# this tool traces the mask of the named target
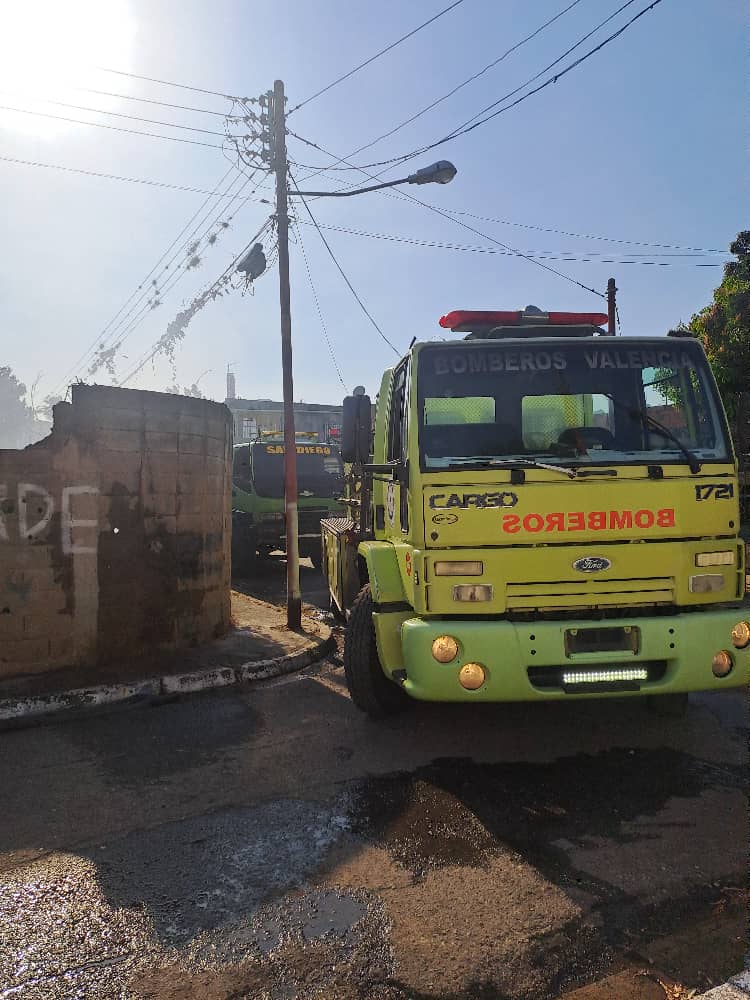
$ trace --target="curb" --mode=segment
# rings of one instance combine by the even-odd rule
[[[0,728],[21,728],[67,713],[93,712],[100,708],[125,702],[136,703],[159,698],[239,685],[270,679],[298,671],[321,659],[335,648],[335,638],[330,634],[312,647],[303,651],[265,660],[247,662],[237,667],[222,667],[176,674],[162,675],[127,684],[104,685],[52,693],[48,695],[0,699]]]
[[[747,970],[733,977],[725,983],[712,989],[705,993],[700,995],[701,1000],[746,1000],[750,995],[750,971]]]

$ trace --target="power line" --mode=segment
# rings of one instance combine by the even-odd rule
[[[213,293],[218,292],[251,246],[261,239],[264,234],[272,224],[274,218],[268,217],[260,228],[217,279],[197,296],[193,301],[193,308],[199,308],[209,300]],[[167,347],[168,332],[163,335],[152,349],[145,354],[118,385],[123,386],[139,373],[155,356]]]
[[[501,247],[545,270],[556,275],[573,284],[605,300],[607,295],[590,287],[559,270],[518,250],[450,215],[441,209],[423,201],[403,191],[399,191],[398,196],[417,204],[436,214]],[[358,171],[371,179],[378,179],[364,168],[359,167]],[[319,147],[325,154],[336,160],[336,154]],[[342,162],[348,163],[347,158],[337,158]]]
[[[306,199],[300,195],[301,200],[328,253],[358,304],[381,338],[397,355],[402,354],[387,337],[368,310],[341,266],[311,211]],[[289,176],[299,195],[299,190],[292,174]]]
[[[333,81],[291,109],[289,115],[300,109],[352,76],[379,58],[416,34],[461,4],[465,0],[455,0],[449,6],[441,10],[429,19],[407,33],[403,35],[367,59]]]
[[[444,210],[451,214],[461,215],[483,221],[504,225],[550,233],[576,238],[610,242],[614,243],[655,248],[707,253],[719,253],[724,254],[728,251],[713,248],[697,247],[686,247],[672,244],[656,243],[634,240],[630,240],[590,234],[584,234],[536,225],[494,218],[454,209],[447,208]]]
[[[83,354],[66,373],[53,394],[57,394],[71,376],[92,358],[98,350],[104,348],[113,338],[113,332],[115,333],[148,295],[152,288],[147,289],[139,296],[145,285],[149,282],[173,249],[180,241],[215,195],[209,194],[174,239],[129,297],[97,335]],[[230,167],[224,174],[216,186],[219,189],[236,168]],[[236,178],[230,184],[226,192],[220,197],[223,199],[236,181]]]
[[[507,49],[498,57],[445,93],[391,129],[350,153],[349,158],[357,155],[398,132],[450,98],[462,89],[478,79],[503,61],[515,51],[536,37],[542,32],[579,4],[582,0],[573,1],[530,33]],[[349,172],[350,167],[341,168],[333,166],[325,169],[337,169]],[[307,169],[317,169],[311,166]]]
[[[108,339],[110,343],[117,338],[116,350],[119,350],[123,343],[134,331],[154,308],[162,304],[163,300],[194,266],[191,261],[196,258],[201,250],[205,250],[204,241],[210,246],[216,241],[217,235],[212,232],[221,217],[240,196],[241,192],[251,183],[257,171],[245,179],[240,188],[211,220],[207,222],[208,216],[212,214],[217,206],[212,207],[198,223],[185,241],[162,269],[162,273],[170,268],[181,254],[185,254],[186,258],[182,265],[168,278],[164,286],[147,288],[118,323],[119,328],[110,332]],[[132,314],[145,298],[145,303],[133,317]],[[229,222],[220,223],[223,227],[228,228]],[[155,299],[147,299],[153,291]],[[230,184],[230,188],[237,181],[236,177]],[[202,229],[202,234],[196,238],[196,234]],[[127,324],[123,330],[123,323]]]
[[[301,233],[298,220],[295,224],[295,228],[297,235],[299,245],[305,266],[309,283],[325,340],[335,369],[339,380],[346,393],[349,391],[344,380],[330,339],[325,321],[323,316],[315,286],[313,280]]]
[[[684,260],[684,266],[711,267],[722,267],[724,262],[698,263],[691,263],[697,259],[698,255],[682,254],[629,254],[628,257],[645,257],[649,256],[678,257],[681,261],[626,260],[602,257],[595,252],[589,253],[582,251],[578,254],[569,251],[525,250],[524,254],[535,259],[562,260],[571,262],[633,264],[661,266],[678,266]],[[430,248],[446,249],[455,251],[515,256],[514,252],[493,247],[464,245],[415,237],[407,237],[398,235],[367,231],[329,224],[320,224],[320,229],[344,233],[350,235]]]
[[[143,97],[116,92],[112,92],[91,88],[76,86],[69,86],[65,89],[70,89],[95,95],[156,105],[176,110],[181,110],[196,113],[206,114],[218,117],[226,118],[226,113],[209,109],[172,103]]]
[[[168,136],[157,133],[148,132],[110,125],[99,122],[90,122],[68,117],[42,112],[5,106],[0,106],[0,111],[8,111],[42,117],[116,131],[125,133],[145,136],[213,148],[223,148],[219,144],[203,142],[202,141],[172,136]]]
[[[0,90],[3,95],[25,100],[33,100],[43,103],[66,108],[99,114],[103,114],[149,124],[192,131],[210,135],[223,136],[224,132],[177,124],[161,120],[155,120],[115,111],[76,105],[71,103],[40,97],[30,98],[7,91]],[[26,110],[24,109],[11,109],[15,110]]]
[[[145,185],[185,192],[216,196],[222,193],[217,190],[211,190],[142,178],[136,178],[72,167],[60,164],[45,163],[40,161],[31,161],[14,157],[0,156],[0,162],[5,162],[13,164],[56,170],[66,172],[75,173],[98,178]],[[259,199],[260,202],[265,202],[265,199]]]
[[[97,66],[94,68],[100,71],[158,84],[224,98],[230,100],[240,100],[236,96],[213,90],[175,82],[154,78],[112,68]]]
[[[493,102],[442,138],[405,154],[385,160],[364,165],[364,169],[371,169],[399,164],[438,147],[470,132],[486,124],[498,116],[510,110],[559,80],[621,35],[639,19],[663,1],[654,0],[608,37],[558,72],[549,77],[539,85],[505,106],[482,118],[479,117],[495,106],[504,102],[552,67],[626,7],[635,1],[628,0],[620,8],[580,39],[561,56],[543,70],[507,94]]]

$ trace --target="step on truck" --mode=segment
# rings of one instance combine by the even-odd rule
[[[284,443],[282,434],[267,434],[250,443],[234,445],[233,458],[232,511],[232,560],[234,571],[239,574],[251,572],[258,556],[286,548],[286,526],[284,508]],[[321,443],[316,436],[299,433],[296,440],[297,462],[299,554],[301,558],[309,557],[317,569],[321,563],[321,519],[344,510],[339,500],[343,487],[343,467],[339,445],[332,443]]]
[[[537,701],[640,695],[669,713],[683,709],[689,691],[725,689],[748,682],[750,608],[745,607],[744,547],[739,534],[737,466],[720,397],[701,343],[683,336],[615,337],[604,333],[605,314],[546,313],[529,306],[518,312],[455,311],[439,320],[452,339],[413,344],[397,365],[383,374],[374,410],[366,394],[346,397],[342,433],[348,515],[321,521],[323,557],[334,611],[347,619],[344,665],[354,704],[376,718],[405,706],[410,699],[454,702]]]

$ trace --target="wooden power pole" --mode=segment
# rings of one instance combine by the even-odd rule
[[[284,84],[278,79],[274,85],[271,113],[273,132],[273,164],[276,180],[276,203],[281,329],[284,427],[285,513],[287,566],[287,623],[289,628],[298,629],[301,625],[301,597],[299,569],[298,512],[296,445],[294,410],[291,323],[288,230],[288,198]]]

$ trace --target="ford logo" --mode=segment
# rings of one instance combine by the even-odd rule
[[[610,560],[604,557],[594,556],[587,556],[576,560],[572,564],[574,569],[580,572],[588,573],[599,572],[610,568],[612,564]]]
[[[449,525],[457,523],[458,519],[457,515],[448,513],[444,514],[435,514],[432,518],[432,522],[436,524],[449,524]]]

